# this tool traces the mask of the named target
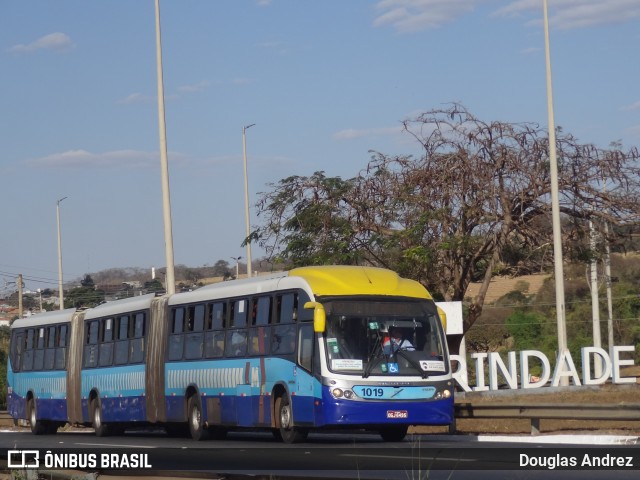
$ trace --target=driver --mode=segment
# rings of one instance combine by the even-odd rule
[[[390,355],[394,352],[400,350],[413,351],[416,349],[409,340],[403,337],[403,333],[401,329],[396,327],[390,327],[389,330],[390,337],[384,341],[383,348],[385,354]]]

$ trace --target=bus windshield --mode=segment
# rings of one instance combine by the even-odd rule
[[[356,299],[325,302],[327,321],[325,340],[328,368],[335,373],[360,375],[365,378],[370,375],[383,376],[419,376],[424,377],[448,374],[449,364],[444,343],[444,336],[439,315],[434,302],[409,300],[395,301],[375,301]]]

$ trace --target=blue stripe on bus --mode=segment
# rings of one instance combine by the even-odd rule
[[[206,398],[215,397],[220,407],[220,423],[225,425],[252,426],[267,426],[271,424],[272,393],[276,384],[285,384],[291,399],[296,420],[308,424],[313,424],[317,415],[315,411],[315,400],[321,397],[321,384],[307,372],[288,360],[280,358],[245,358],[212,361],[174,362],[165,364],[166,383],[165,388],[167,421],[183,421],[186,413],[186,391],[189,386],[196,386],[201,397],[202,412],[205,419],[210,420]],[[261,377],[264,368],[265,378]],[[263,368],[260,361],[264,362]]]
[[[140,422],[146,420],[145,383],[145,365],[138,364],[118,367],[91,369],[85,369],[81,371],[81,392],[83,417],[85,421],[90,421],[89,398],[92,390],[97,390],[102,407],[102,421],[107,422]]]

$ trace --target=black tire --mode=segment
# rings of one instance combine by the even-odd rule
[[[288,398],[285,394],[276,399],[275,406],[277,430],[274,432],[274,436],[283,442],[289,444],[298,443],[304,441],[307,437],[308,433],[308,429],[294,426],[293,412]]]
[[[95,435],[98,437],[104,437],[110,435],[109,426],[102,421],[101,405],[98,399],[94,398],[91,402],[91,417],[92,425],[95,431]]]
[[[59,422],[51,421],[46,424],[46,434],[50,434],[52,435],[57,433],[58,429],[61,425]]]
[[[406,436],[408,430],[408,426],[395,426],[385,427],[380,429],[379,433],[385,442],[401,442]]]
[[[29,399],[27,403],[27,414],[30,427],[32,433],[36,435],[41,435],[47,432],[46,422],[37,419],[37,414],[35,402],[33,399]]]
[[[202,411],[199,399],[197,395],[192,395],[188,401],[188,417],[187,417],[190,435],[193,440],[198,441],[204,440],[208,437],[208,432],[204,425]]]

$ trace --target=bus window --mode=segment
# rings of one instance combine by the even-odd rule
[[[26,332],[24,353],[23,366],[23,370],[29,371],[33,369],[34,346],[35,329],[28,329]]]
[[[231,327],[245,327],[247,324],[247,303],[248,303],[246,299],[239,299],[231,302],[232,307],[231,310],[232,318],[230,324]]]
[[[46,329],[43,327],[37,329],[36,349],[34,353],[34,357],[33,370],[37,371],[39,370],[43,370],[44,364],[44,349],[46,342]]]
[[[144,361],[144,353],[145,349],[144,347],[145,323],[146,315],[142,312],[134,314],[133,323],[133,335],[130,341],[130,363],[140,363]]]
[[[193,331],[200,332],[204,330],[205,304],[200,304],[193,307]]]
[[[14,372],[20,371],[22,368],[22,360],[25,344],[25,338],[23,332],[15,332],[11,344],[11,357],[12,365]]]
[[[115,342],[114,365],[123,365],[128,363],[129,359],[129,315],[122,315],[117,320],[118,324],[117,327],[117,341]]]
[[[278,323],[290,323],[294,321],[294,293],[288,293],[279,296],[278,311]]]
[[[55,357],[56,335],[56,327],[52,326],[48,327],[46,348],[44,356],[44,370],[50,370],[55,369]]]
[[[175,308],[173,311],[173,318],[172,327],[169,338],[168,359],[171,360],[178,360],[182,359],[184,346],[183,323],[184,308]]]
[[[269,339],[269,333],[270,329],[266,327],[257,327],[249,330],[248,353],[251,355],[264,355],[268,353]]]
[[[54,369],[59,370],[65,369],[66,365],[66,348],[68,341],[67,337],[68,335],[68,325],[60,325],[58,328],[58,334],[56,340],[55,358],[55,362]]]
[[[223,331],[210,331],[206,332],[205,339],[205,358],[216,358],[220,357],[224,354],[225,332]]]
[[[173,316],[172,327],[171,332],[175,334],[184,333],[184,308],[180,307],[173,309]]]
[[[204,304],[201,304],[188,307],[188,326],[187,331],[190,332],[185,335],[184,346],[184,356],[187,360],[203,358],[204,336],[203,330],[204,324]]]
[[[209,330],[217,330],[225,328],[226,312],[226,303],[222,302],[216,302],[218,303],[209,304],[207,324],[206,329]]]
[[[101,329],[99,352],[99,366],[108,366],[112,365],[113,359],[113,325],[114,321],[113,318],[102,319],[100,323]]]
[[[246,330],[242,329],[234,330],[227,331],[226,344],[226,349],[225,353],[227,357],[235,357],[242,356],[246,355],[247,349],[247,334]]]
[[[299,355],[298,362],[301,367],[310,372],[312,371],[313,345],[314,334],[313,325],[308,324],[300,327],[299,336],[299,344],[300,346],[298,354]]]
[[[83,362],[83,367],[96,367],[98,360],[98,343],[99,321],[91,321],[86,324],[87,332],[86,341],[84,349]]]
[[[298,317],[298,321],[313,321],[314,312],[313,309],[304,309],[305,303],[309,302],[310,298],[304,290],[300,290],[296,296],[296,305]]]
[[[273,329],[271,343],[271,354],[290,354],[295,351],[296,337],[296,329],[294,325],[283,325],[281,326],[272,327]]]
[[[270,296],[266,297],[259,297],[256,302],[257,308],[255,325],[268,325],[271,321],[271,303],[272,298]]]

